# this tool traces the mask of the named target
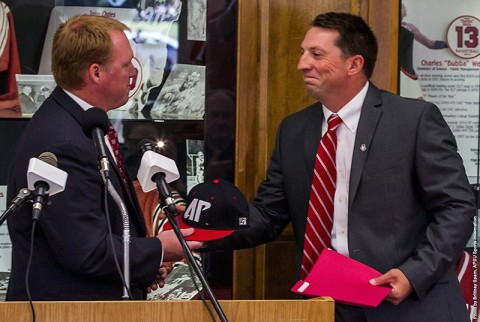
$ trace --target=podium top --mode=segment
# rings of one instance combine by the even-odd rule
[[[182,321],[211,322],[212,319],[202,301],[198,300],[186,301],[83,301],[73,302],[67,301],[33,302],[37,321],[60,322],[80,321],[85,322],[103,322],[109,321],[126,322],[137,321],[140,317],[143,322],[161,322]],[[334,301],[330,298],[317,298],[306,300],[220,300],[219,303],[229,321],[268,322],[290,321],[329,322],[334,322]],[[30,322],[32,313],[28,302],[1,302],[0,307],[0,321],[7,321]]]

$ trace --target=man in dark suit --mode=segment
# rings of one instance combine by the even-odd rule
[[[22,188],[27,186],[26,175],[29,159],[34,158],[47,151],[57,155],[59,168],[69,174],[64,192],[51,196],[51,204],[45,206],[38,220],[33,238],[33,249],[29,246],[32,238],[32,206],[26,205],[7,221],[13,247],[11,276],[6,300],[28,300],[26,289],[28,284],[32,300],[122,300],[124,286],[115,263],[115,256],[123,264],[123,234],[122,213],[110,195],[105,201],[104,184],[99,171],[94,143],[82,131],[81,119],[86,110],[94,106],[102,109],[106,112],[124,105],[128,100],[131,78],[137,75],[131,61],[133,54],[124,30],[128,27],[113,19],[86,15],[74,16],[59,27],[54,38],[52,58],[52,68],[57,87],[33,116],[19,141],[8,185],[9,201]],[[161,261],[175,261],[183,258],[183,251],[173,232],[165,232],[151,238],[146,238],[146,228],[131,181],[123,182],[114,158],[109,154],[111,184],[126,204],[130,225],[130,292],[134,299],[145,299],[146,291],[162,286],[167,273]],[[193,250],[201,245],[197,242],[188,242]],[[26,286],[25,281],[28,264],[30,274]],[[182,231],[187,235],[193,233],[191,229]],[[109,225],[113,233],[109,234]]]
[[[449,322],[469,321],[459,284],[454,270],[461,253],[472,233],[474,216],[476,212],[473,193],[466,176],[461,157],[457,152],[455,139],[437,107],[428,102],[403,98],[377,88],[369,80],[373,72],[377,54],[377,43],[373,32],[360,17],[341,13],[324,13],[315,18],[301,45],[301,55],[297,66],[302,75],[307,90],[318,102],[286,118],[279,127],[275,146],[266,175],[251,206],[250,228],[236,233],[224,239],[208,243],[208,250],[247,247],[274,240],[291,221],[295,235],[297,272],[300,277],[310,195],[316,151],[330,115],[337,114],[342,121],[337,130],[336,171],[336,191],[333,198],[334,212],[331,232],[331,248],[378,270],[384,274],[369,283],[376,285],[389,285],[393,290],[377,308],[364,308],[336,303],[336,321],[402,321]]]

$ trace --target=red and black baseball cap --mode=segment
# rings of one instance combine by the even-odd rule
[[[187,207],[185,211],[182,215],[177,217],[180,228],[186,228],[193,227],[195,232],[184,239],[188,240],[201,241],[206,241],[218,239],[225,237],[233,233],[234,231],[248,227],[249,217],[249,204],[244,196],[234,184],[222,179],[214,179],[194,186],[189,193],[187,199]],[[172,229],[168,222],[163,226],[163,230]]]

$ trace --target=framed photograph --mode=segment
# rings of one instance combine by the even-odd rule
[[[52,92],[56,85],[52,75],[28,75],[16,74],[16,80],[17,84],[22,115],[22,117],[31,117],[37,110],[43,102]]]
[[[200,183],[204,182],[204,169],[205,163],[204,140],[187,140],[186,145],[187,143],[187,187],[188,193],[191,188]]]
[[[152,119],[195,119],[202,120],[205,112],[205,66],[177,64],[169,75],[156,100],[151,111]]]

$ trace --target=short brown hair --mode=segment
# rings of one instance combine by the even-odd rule
[[[370,79],[373,73],[377,57],[378,50],[378,46],[376,38],[373,32],[365,21],[359,16],[347,13],[326,12],[315,17],[311,24],[312,27],[318,27],[335,30],[339,32],[339,36],[335,45],[340,48],[342,52],[347,58],[355,55],[361,55],[364,59],[364,72],[367,78]]]
[[[71,17],[64,23],[59,26],[54,36],[52,50],[52,71],[57,85],[65,89],[81,89],[84,85],[82,76],[91,64],[97,63],[101,65],[107,64],[111,59],[113,45],[110,36],[109,31],[114,30],[124,31],[129,29],[126,25],[119,21],[111,18],[83,14]]]

